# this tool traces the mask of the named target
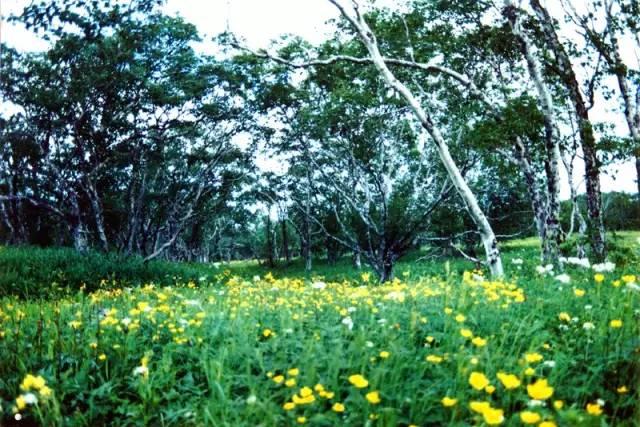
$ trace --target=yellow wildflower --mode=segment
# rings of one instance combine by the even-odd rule
[[[547,379],[539,379],[534,383],[527,386],[527,391],[530,397],[537,400],[545,400],[549,398],[553,395],[554,388],[548,385]]]
[[[489,425],[496,425],[501,424],[504,420],[504,415],[503,410],[489,407],[482,412],[483,417],[485,422]]]
[[[610,327],[613,328],[621,328],[623,324],[622,320],[616,319],[610,321]]]
[[[504,386],[507,389],[511,390],[519,387],[521,383],[519,379],[515,375],[502,372],[499,372],[497,375],[498,378]]]
[[[341,403],[337,402],[332,406],[332,410],[335,412],[341,413],[344,412],[345,408],[345,406]]]
[[[526,362],[531,363],[536,363],[541,361],[542,359],[543,361],[543,357],[541,354],[537,353],[533,352],[535,353],[529,353],[525,354],[525,358]]]
[[[348,379],[351,384],[358,388],[362,388],[367,387],[369,383],[368,382],[365,377],[359,374],[354,374],[356,375],[350,375]]]
[[[488,384],[489,386],[489,381],[483,373],[475,372],[476,371],[472,372],[469,378],[469,384],[474,388],[477,390],[483,390]]]
[[[441,400],[442,405],[446,407],[451,407],[457,404],[457,399],[446,396]]]
[[[541,419],[541,417],[538,413],[530,411],[524,411],[520,413],[520,417],[521,421],[525,424],[534,424],[538,423]]]
[[[380,396],[378,391],[372,391],[368,393],[367,392],[366,397],[367,401],[373,405],[378,404],[381,402]]]
[[[602,407],[597,403],[588,403],[586,406],[587,413],[591,415],[598,416],[602,414]]]

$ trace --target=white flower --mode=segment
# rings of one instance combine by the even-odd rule
[[[327,284],[325,282],[319,281],[317,282],[315,282],[310,286],[314,289],[322,290],[326,288]]]
[[[219,269],[221,264],[219,263],[221,262],[216,262],[214,263],[213,264],[214,268]]]
[[[615,267],[615,264],[611,262],[606,262],[604,263],[598,264],[594,264],[592,267],[593,270],[597,272],[610,272],[614,271]]]
[[[483,276],[475,274],[472,274],[472,277],[474,281],[479,282],[484,282],[485,280],[485,278]]]
[[[585,268],[589,268],[590,267],[590,263],[588,259],[586,258],[571,257],[567,258],[561,258],[561,262],[566,262],[566,263],[578,266]]]
[[[148,374],[148,370],[147,366],[139,366],[135,368],[133,372],[134,375],[145,376]]]
[[[553,270],[553,266],[552,264],[548,264],[544,266],[541,265],[537,266],[536,267],[536,272],[539,274],[543,275],[552,271]]]
[[[523,260],[520,258],[515,258],[511,260],[514,265],[521,265],[523,264]]]
[[[379,325],[380,324],[384,324],[388,321],[386,319],[382,318],[377,321]]]
[[[583,329],[587,330],[591,330],[595,328],[595,325],[591,322],[585,322],[583,325]]]
[[[626,287],[631,290],[636,292],[640,292],[640,286],[639,286],[635,283],[631,282],[626,284]]]
[[[568,284],[571,280],[570,276],[567,274],[562,274],[555,276],[555,278],[556,280],[562,282],[560,283]]]
[[[598,405],[603,406],[605,405],[605,401],[602,399],[597,399],[596,402]]]
[[[568,330],[570,328],[566,325],[563,324],[559,325],[559,329],[563,330],[564,331]]]
[[[126,317],[122,319],[121,322],[123,325],[128,327],[131,322],[131,319],[127,317]]]
[[[353,322],[353,320],[348,316],[344,318],[343,318],[341,323],[346,326],[349,330],[352,330],[354,325]]]
[[[205,276],[200,276],[198,280],[202,282],[202,281],[206,281],[207,279],[207,277]]]
[[[37,404],[38,400],[35,394],[31,393],[27,393],[23,395],[23,398],[26,404],[31,405]]]
[[[543,365],[551,368],[555,367],[556,363],[556,362],[552,360],[548,360],[543,362]]]
[[[350,313],[352,313],[356,311],[357,310],[356,307],[350,306],[352,307],[348,307],[347,311]]]
[[[16,413],[14,416],[14,419],[17,421],[21,421],[22,419],[22,415],[20,413]]]
[[[255,395],[251,395],[246,399],[246,403],[249,405],[254,405],[257,401],[257,397]]]
[[[370,341],[366,341],[365,345],[367,346],[365,347],[372,348],[374,345],[374,343]]]
[[[289,334],[293,333],[293,329],[292,328],[288,328],[283,331],[287,334]]]
[[[196,306],[200,305],[200,301],[191,299],[193,300],[187,300],[183,303],[186,305],[191,306]]]
[[[260,276],[258,275],[254,275],[253,277],[253,281],[256,282],[260,281]]]
[[[544,406],[545,404],[545,402],[540,400],[532,399],[533,400],[529,400],[528,405],[530,407],[535,407]]]
[[[584,308],[586,310],[590,310],[592,309],[592,305],[585,305]]]

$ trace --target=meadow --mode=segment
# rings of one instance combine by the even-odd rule
[[[144,281],[134,282],[135,268],[128,275],[93,275],[78,264],[55,268],[46,282],[36,264],[57,257],[53,251],[1,248],[0,257],[4,277],[0,309],[0,425],[95,426],[103,425],[250,426],[312,425],[391,426],[535,425],[540,427],[565,426],[639,425],[640,345],[640,233],[623,233],[616,265],[580,265],[580,261],[567,259],[563,273],[538,266],[536,242],[522,240],[505,245],[508,276],[496,282],[461,260],[423,260],[417,255],[399,264],[395,280],[379,286],[370,272],[350,269],[347,259],[337,266],[320,266],[310,276],[296,266],[268,271],[254,264],[159,266],[146,266]],[[74,268],[86,277],[83,284],[74,279]],[[22,278],[30,287],[18,286]]]

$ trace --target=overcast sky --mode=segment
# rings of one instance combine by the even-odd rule
[[[332,29],[325,21],[337,16],[337,12],[327,0],[168,0],[165,9],[168,14],[178,14],[198,27],[205,41],[199,48],[206,51],[208,46],[206,42],[214,35],[224,31],[227,26],[235,33],[245,38],[250,45],[255,48],[268,46],[269,41],[284,34],[293,34],[301,36],[313,43],[321,42]],[[602,177],[602,186],[604,191],[625,191],[635,193],[637,189],[635,182],[636,172],[632,162],[607,169]],[[2,42],[21,50],[36,51],[46,49],[46,43],[31,33],[22,28],[2,22]],[[18,13],[32,0],[0,0],[4,17],[14,13]],[[593,113],[596,122],[609,115],[605,108]],[[567,184],[563,181],[562,197],[566,198],[569,193]],[[620,128],[623,134],[627,129]],[[583,167],[577,166],[578,172]]]

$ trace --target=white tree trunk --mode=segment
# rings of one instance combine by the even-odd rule
[[[502,277],[504,273],[500,253],[495,235],[490,224],[479,205],[477,200],[450,154],[448,146],[438,129],[434,125],[430,116],[420,103],[417,98],[405,84],[398,80],[388,67],[380,51],[374,34],[360,13],[357,2],[353,1],[355,16],[351,16],[337,0],[328,0],[339,9],[341,13],[357,30],[361,40],[367,49],[374,65],[381,75],[387,85],[391,87],[401,95],[419,120],[423,128],[429,133],[437,148],[439,156],[451,180],[477,227],[486,253],[487,264],[493,277]]]

